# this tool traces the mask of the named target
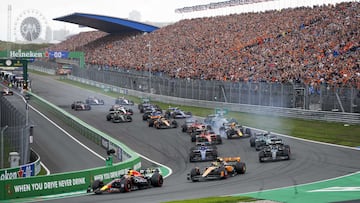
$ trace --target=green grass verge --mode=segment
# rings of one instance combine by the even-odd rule
[[[247,197],[232,197],[228,196],[230,197],[211,197],[196,199],[186,200],[172,201],[166,202],[169,203],[230,203],[247,202],[252,202],[258,200],[253,198]]]
[[[229,112],[228,117],[236,118],[242,125],[253,127],[273,132],[289,135],[296,137],[312,140],[353,147],[360,146],[360,125],[345,125],[344,123],[328,122],[312,120],[294,119],[279,117],[245,113],[233,112]],[[100,88],[69,80],[59,80],[59,81],[76,86],[105,94],[114,98],[119,96],[119,93],[107,92]],[[204,117],[205,116],[214,113],[214,110],[205,108],[187,106],[175,105],[186,111],[191,111],[195,115]],[[133,100],[137,103],[140,102],[140,98],[126,95],[121,95],[126,97],[129,99]],[[167,103],[153,102],[158,104],[161,108],[166,109],[170,104]]]

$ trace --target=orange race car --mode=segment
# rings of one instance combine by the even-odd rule
[[[216,161],[212,162],[211,166],[207,167],[206,167],[202,170],[201,170],[197,167],[193,168],[187,176],[187,179],[193,181],[191,182],[195,182],[207,180],[213,180],[226,179],[227,177],[231,177],[240,174],[244,174],[246,171],[246,165],[243,161],[242,163],[240,157],[226,157],[222,158],[218,157]]]

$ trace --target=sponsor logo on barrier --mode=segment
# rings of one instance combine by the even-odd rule
[[[17,179],[18,177],[19,168],[17,168],[16,171],[9,171],[7,170],[3,171],[3,172],[0,176],[0,180],[6,180],[13,179]]]
[[[30,163],[32,164],[23,165],[19,167],[8,169],[2,170],[4,171],[0,171],[0,180],[4,180],[15,179],[24,177],[28,177],[37,175],[39,172],[41,167],[39,163],[36,163],[36,166],[34,163]]]
[[[60,188],[70,187],[80,185],[84,185],[86,184],[86,180],[85,177],[80,177],[78,178],[68,179],[53,181],[46,182],[32,183],[28,184],[16,185],[13,186],[15,194],[16,193],[28,192],[32,191],[49,190]]]
[[[110,172],[108,173],[99,174],[94,176],[94,180],[100,179],[98,180],[110,179],[117,178],[126,173],[125,169],[122,169],[122,170]]]

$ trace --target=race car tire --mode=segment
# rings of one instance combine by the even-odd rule
[[[284,153],[285,156],[287,156],[287,160],[290,160],[290,148],[285,148]]]
[[[182,132],[186,132],[187,128],[186,127],[182,127]]]
[[[212,131],[213,130],[211,125],[207,125],[206,128],[208,131]]]
[[[222,139],[220,135],[216,135],[217,143],[218,144],[222,144]]]
[[[105,105],[105,104],[104,100],[101,100],[99,104],[104,105]]]
[[[255,147],[255,139],[256,138],[252,137],[250,139],[250,147]]]
[[[243,162],[237,162],[235,165],[235,169],[238,174],[244,174],[246,171],[246,164]]]
[[[98,190],[99,189],[104,186],[104,185],[103,181],[102,181],[98,179],[96,180],[92,183],[92,190],[97,194],[101,194],[101,192],[102,191]]]
[[[248,136],[252,136],[252,132],[250,128],[246,128],[245,130],[245,134],[250,135]]]
[[[163,179],[162,175],[158,173],[154,173],[151,178],[151,185],[155,187],[162,187],[163,183]]]
[[[288,145],[284,145],[285,149],[287,149],[289,154],[291,153],[290,148],[290,146]]]
[[[260,152],[259,153],[259,162],[264,162],[263,158],[265,157],[264,152],[262,151]]]
[[[120,181],[121,189],[120,187],[120,192],[129,192],[131,191],[132,183],[131,185],[131,180],[129,178],[125,178]]]
[[[178,126],[178,125],[177,121],[173,120],[172,123],[173,128],[177,128]]]
[[[196,140],[196,135],[191,135],[191,142],[195,142]]]
[[[231,131],[229,129],[227,132],[226,130],[227,139],[232,139]]]
[[[197,182],[198,180],[192,178],[195,176],[196,176],[200,175],[200,171],[196,168],[192,168],[194,169],[191,169],[190,174],[190,178],[193,182]]]
[[[196,161],[193,160],[193,156],[191,154],[189,157],[189,162],[191,163]]]
[[[153,127],[154,125],[154,121],[153,120],[149,120],[148,125],[149,127]]]

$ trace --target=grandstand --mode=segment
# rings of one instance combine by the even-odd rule
[[[348,2],[335,5],[325,5],[312,8],[307,7],[255,13],[248,13],[225,16],[210,17],[187,20],[183,20],[145,35],[141,33],[123,33],[113,35],[98,31],[82,33],[50,48],[54,50],[70,50],[85,51],[86,63],[104,67],[146,70],[150,56],[152,63],[152,71],[161,73],[170,77],[195,79],[255,82],[303,83],[315,86],[324,84],[332,86],[353,86],[360,89],[359,76],[359,27],[358,18],[359,2]],[[151,53],[149,53],[147,46],[151,42]]]

